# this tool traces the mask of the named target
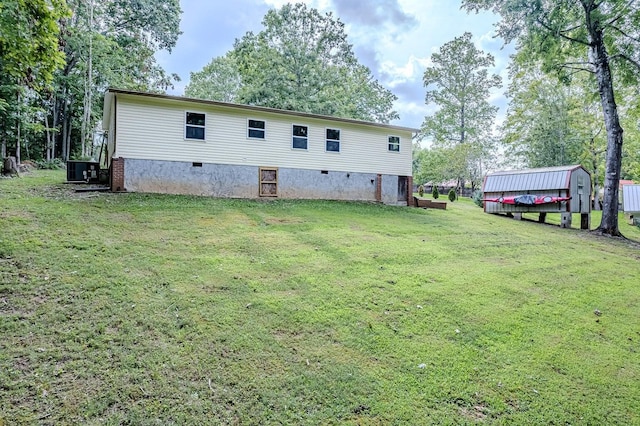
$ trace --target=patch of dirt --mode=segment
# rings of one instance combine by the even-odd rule
[[[460,411],[461,415],[467,418],[471,419],[475,421],[482,421],[486,419],[488,410],[486,406],[482,405],[476,405],[472,407],[460,407]]]
[[[83,184],[62,184],[60,185],[46,186],[29,189],[31,194],[49,199],[61,200],[70,199],[82,199],[93,198],[104,195],[104,192],[95,192],[91,191],[83,192],[76,192],[76,189],[80,187],[87,187]],[[98,185],[90,185],[94,187]]]
[[[29,371],[31,368],[29,362],[27,358],[23,356],[19,357],[14,360],[14,368],[19,371],[24,372]]]
[[[264,223],[268,225],[289,224],[299,224],[304,223],[302,220],[298,219],[291,218],[287,218],[269,217],[271,218],[266,218],[264,219]]]

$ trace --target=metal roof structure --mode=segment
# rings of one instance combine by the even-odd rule
[[[539,191],[548,190],[569,189],[570,184],[571,172],[583,166],[577,165],[572,165],[570,166],[565,166],[520,170],[515,170],[495,172],[488,175],[485,180],[483,190],[485,192],[528,191]]]
[[[623,193],[623,211],[626,213],[631,213],[640,212],[640,185],[625,185],[622,187]]]

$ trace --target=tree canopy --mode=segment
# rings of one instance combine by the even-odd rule
[[[166,90],[178,76],[166,74],[157,63],[154,55],[160,49],[172,49],[180,33],[179,24],[181,11],[178,0],[66,0],[7,0],[0,4],[0,98],[10,100],[0,103],[1,136],[4,156],[8,150],[20,160],[21,148],[29,149],[29,158],[36,160],[66,159],[92,156],[94,131],[101,116],[103,90],[110,86],[156,92]]]
[[[594,74],[602,108],[604,125],[607,136],[603,209],[602,220],[597,231],[611,235],[620,235],[618,227],[618,195],[622,161],[623,134],[615,98],[613,68],[618,74],[620,83],[635,81],[640,73],[640,40],[637,35],[637,29],[640,22],[640,4],[626,0],[573,0],[551,1],[505,0],[463,0],[462,7],[469,11],[490,10],[502,17],[497,26],[497,34],[507,42],[517,39],[520,50],[543,61],[545,71],[556,70],[562,79],[569,80],[576,71],[586,71]]]
[[[193,79],[186,91],[187,95],[214,100],[231,100],[240,103],[386,123],[399,117],[392,107],[396,97],[376,80],[369,69],[358,62],[348,41],[343,23],[330,13],[324,14],[302,3],[285,5],[279,9],[272,9],[265,16],[262,22],[264,29],[256,34],[249,32],[235,42],[233,50],[223,57],[215,58],[202,70],[191,75]]]
[[[482,161],[491,156],[493,142],[492,129],[498,108],[490,104],[488,100],[492,89],[501,87],[501,78],[497,75],[489,73],[488,68],[495,64],[492,56],[479,50],[472,42],[472,34],[467,32],[443,45],[431,58],[432,65],[427,68],[424,74],[424,84],[426,88],[426,103],[435,105],[438,109],[430,116],[426,117],[421,129],[421,137],[431,137],[436,148],[449,150],[447,169],[452,175],[442,177],[449,179],[458,179],[461,186],[466,180],[470,180],[472,185],[477,184],[483,173]]]
[[[26,108],[24,104],[26,91],[30,90],[37,93],[41,93],[50,88],[56,70],[64,66],[64,54],[59,49],[59,38],[60,30],[58,22],[70,14],[64,0],[7,0],[0,3],[0,121],[2,130],[0,132],[0,157],[5,158],[8,153],[7,145],[8,139],[17,139],[28,121],[24,120]],[[15,146],[13,154],[19,154],[19,146]]]
[[[13,79],[14,83],[40,89],[51,83],[55,70],[62,67],[64,63],[64,54],[58,49],[59,31],[58,21],[70,14],[64,0],[4,0],[0,5],[0,74],[9,79]]]
[[[205,99],[226,102],[237,102],[242,81],[237,64],[233,56],[227,55],[215,58],[200,71],[196,72],[191,72],[189,84],[185,87],[185,95],[194,98]]]

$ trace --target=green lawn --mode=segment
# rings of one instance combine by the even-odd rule
[[[640,245],[582,231],[489,215],[465,199],[449,205],[447,210],[427,210],[356,203],[278,200],[268,202],[141,194],[74,193],[72,186],[62,184],[64,172],[43,172],[0,182],[0,424],[346,424],[357,425],[422,424],[640,424]],[[640,242],[640,231],[621,220],[621,231]]]

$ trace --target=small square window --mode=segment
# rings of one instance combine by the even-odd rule
[[[301,149],[306,150],[308,147],[308,126],[293,125],[293,129],[292,146],[295,149]]]
[[[388,139],[388,150],[392,152],[400,152],[400,138],[396,136],[389,136]]]
[[[265,139],[265,121],[249,119],[248,122],[248,137],[251,138],[261,139]]]
[[[326,129],[326,151],[331,152],[340,152],[340,130],[336,129]]]
[[[185,138],[188,139],[205,140],[205,130],[206,116],[204,113],[186,112],[185,134]]]

